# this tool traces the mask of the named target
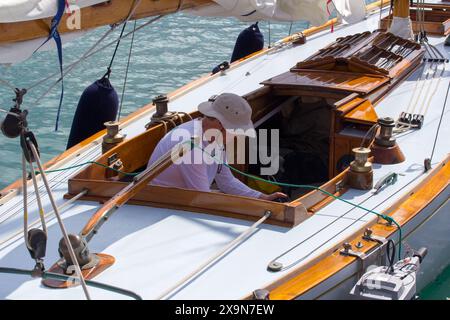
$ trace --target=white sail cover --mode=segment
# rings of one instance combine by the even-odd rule
[[[0,0],[0,23],[4,23],[24,21],[32,20],[51,17],[55,15],[57,10],[57,0]],[[94,5],[100,3],[108,1],[106,0],[82,0],[70,1],[70,0],[66,2],[71,5],[76,5],[81,8]]]
[[[225,17],[235,17],[243,21],[257,21],[261,20],[282,21],[297,21],[301,20],[308,21],[313,25],[317,26],[322,24],[329,20],[331,14],[336,10],[343,22],[353,23],[364,19],[366,13],[365,0],[213,0],[217,4],[206,7],[196,8],[189,10],[192,14],[204,16]]]
[[[279,21],[294,21],[303,20],[310,21],[312,25],[319,25],[325,23],[328,19],[331,13],[336,9],[343,20],[352,23],[363,19],[365,14],[365,0],[213,0],[217,4],[197,9],[191,9],[190,12],[198,15],[207,16],[228,16],[236,17],[244,21],[270,20]],[[51,17],[56,13],[57,7],[57,0],[0,0],[0,23],[17,22]],[[108,0],[69,0],[68,4],[84,7],[91,6]]]
[[[363,19],[366,13],[364,0],[249,0],[214,0],[214,4],[188,10],[191,14],[203,16],[228,17],[235,17],[243,21],[257,21],[261,20],[284,21],[294,21],[303,20],[308,21],[313,25],[320,25],[329,20],[331,14],[336,10],[343,23],[354,23]],[[57,0],[0,0],[0,23],[7,23],[25,21],[51,17],[55,16],[57,9]],[[27,59],[46,38],[42,38],[29,41],[0,45],[0,64],[8,64],[17,63]],[[101,3],[108,0],[67,0],[68,5],[75,5],[81,8]],[[82,31],[62,35],[63,42],[70,41],[84,33]],[[53,49],[54,45],[52,41],[46,44],[41,50]]]

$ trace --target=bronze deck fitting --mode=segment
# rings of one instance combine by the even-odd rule
[[[161,96],[157,96],[153,101],[153,105],[154,104],[156,108],[156,112],[153,116],[152,118],[158,119],[165,116],[168,112],[168,104],[169,100],[167,96],[163,95],[159,95]]]
[[[378,124],[380,125],[380,132],[376,137],[372,149],[372,154],[374,157],[374,162],[380,164],[397,164],[405,161],[405,157],[397,143],[395,138],[393,135],[393,130],[395,126],[395,120],[389,117],[385,117],[378,120]]]
[[[372,151],[368,148],[359,147],[361,148],[354,148],[353,151],[355,155],[355,159],[350,165],[350,169],[348,173],[348,184],[351,188],[363,190],[368,190],[373,188],[373,174],[372,163],[368,161],[369,156]]]
[[[149,123],[146,124],[146,130],[158,124],[163,123],[175,125],[175,123],[178,118],[178,113],[174,112],[168,111],[168,106],[169,100],[166,95],[160,95],[153,99],[152,103],[156,108],[156,112],[152,116]]]
[[[87,244],[79,235],[70,234],[68,237],[73,247],[76,257],[81,269],[93,268],[97,265],[98,259],[95,254],[91,254],[88,249]],[[70,268],[74,263],[71,258],[68,252],[68,248],[64,238],[62,238],[59,243],[59,250],[60,256],[65,260],[59,265],[64,269],[66,273],[71,274]]]
[[[102,151],[103,155],[105,153],[119,144],[124,141],[125,137],[125,135],[120,134],[119,131],[120,130],[119,125],[120,123],[116,121],[111,121],[104,123],[104,124],[107,130],[107,134],[104,136],[102,144]]]

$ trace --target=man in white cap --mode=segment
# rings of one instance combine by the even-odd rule
[[[208,148],[214,145],[223,146],[220,150],[224,151],[228,141],[236,135],[243,134],[251,137],[255,136],[254,126],[251,120],[252,110],[247,101],[238,95],[225,93],[218,96],[214,96],[206,102],[199,104],[198,109],[203,117],[182,124],[162,138],[156,147],[149,161],[149,165],[180,143],[188,141],[193,137],[204,137],[202,144],[203,150],[209,149],[218,150],[217,148]],[[191,161],[182,161],[178,164],[174,164],[160,174],[152,183],[154,185],[183,188],[209,192],[214,181],[219,189],[224,193],[261,199],[270,201],[287,198],[285,194],[278,192],[268,195],[252,189],[233,176],[229,167],[221,164],[226,162],[225,152],[214,154],[208,160],[203,151],[195,147],[188,156]],[[213,133],[221,132],[222,141],[215,141],[218,135]],[[195,161],[195,159],[202,159],[202,161]]]

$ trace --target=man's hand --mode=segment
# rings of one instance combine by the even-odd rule
[[[262,194],[260,197],[260,199],[269,201],[273,201],[279,199],[286,199],[289,197],[285,194],[280,192],[275,192],[275,193],[267,195],[266,194]]]

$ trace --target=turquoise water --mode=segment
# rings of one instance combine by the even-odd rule
[[[150,102],[156,95],[168,93],[210,71],[214,66],[230,58],[236,37],[248,24],[232,19],[213,19],[194,17],[182,14],[163,18],[153,25],[145,28],[136,34],[134,48],[128,78],[127,88],[123,101],[123,115],[129,114]],[[37,105],[33,103],[48,87],[51,82],[30,91],[25,97],[24,108],[29,110],[29,127],[37,135],[43,160],[47,161],[64,151],[66,144],[74,112],[80,95],[87,86],[105,73],[113,48],[113,46],[79,65],[65,80],[65,94],[59,132],[54,132],[54,127],[60,91],[58,86],[50,92],[48,96]],[[10,67],[0,66],[0,78],[8,81],[16,87],[26,88],[43,78],[57,71],[57,57],[55,51],[38,53],[27,61]],[[21,157],[18,139],[12,140],[0,135],[0,190],[19,178]],[[79,57],[108,29],[100,28],[71,43],[64,46],[64,59],[67,64]],[[122,93],[122,88],[130,41],[129,37],[123,41],[116,58],[111,79],[118,93]],[[424,291],[424,298],[437,299],[444,299],[450,295],[450,273],[448,270]],[[289,34],[290,24],[272,24],[270,26],[270,39],[275,41]],[[0,108],[9,109],[12,105],[13,91],[0,85]],[[269,35],[269,24],[262,22],[260,27],[265,36],[267,46]],[[297,23],[292,26],[292,31],[299,31],[306,27],[306,23]],[[107,41],[114,39],[118,36],[118,29]],[[133,29],[130,23],[128,30]]]

